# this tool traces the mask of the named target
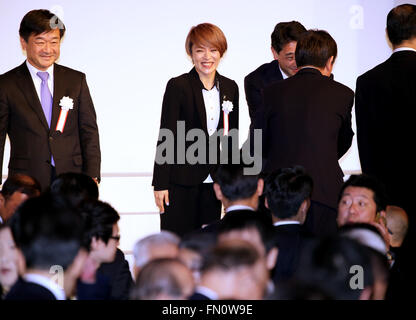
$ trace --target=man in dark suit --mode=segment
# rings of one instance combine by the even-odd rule
[[[351,127],[351,112],[354,96],[353,90],[329,78],[337,53],[337,45],[333,38],[325,31],[311,31],[302,34],[297,43],[296,54],[296,60],[299,70],[293,77],[275,84],[266,89],[264,93],[265,107],[267,111],[266,118],[266,127],[263,133],[265,162],[264,171],[270,173],[277,169],[297,165],[302,165],[314,181],[314,187],[310,210],[304,225],[314,234],[323,235],[336,232],[336,213],[338,193],[343,183],[343,173],[339,165],[338,161],[347,151],[351,145],[353,134]]]
[[[6,300],[64,300],[72,295],[76,281],[79,276],[87,255],[86,251],[82,249],[82,244],[84,232],[83,221],[80,211],[69,205],[67,201],[58,195],[53,195],[47,192],[39,196],[26,200],[12,217],[10,221],[11,230],[17,246],[22,253],[25,261],[26,271],[10,290],[6,296]]]
[[[297,67],[295,57],[295,53],[297,41],[300,35],[306,31],[305,27],[297,21],[281,22],[276,25],[271,36],[271,49],[274,59],[273,61],[262,65],[245,77],[244,84],[246,98],[249,110],[249,115],[251,120],[250,129],[250,137],[253,137],[253,129],[263,129],[264,110],[263,105],[263,90],[267,87],[279,81],[292,76],[297,72]]]
[[[0,76],[0,155],[3,160],[4,144],[7,133],[10,139],[11,151],[9,166],[9,174],[20,173],[31,175],[39,181],[43,189],[47,187],[55,176],[63,172],[82,172],[92,177],[98,182],[100,178],[100,153],[99,138],[95,111],[84,74],[80,72],[55,64],[60,52],[60,42],[65,32],[65,27],[59,19],[47,10],[33,10],[26,14],[21,23],[19,31],[22,48],[27,54],[27,59],[23,64]]]
[[[274,236],[279,252],[273,276],[274,283],[287,280],[293,275],[298,265],[300,252],[303,244],[308,237],[303,227],[310,204],[310,199],[312,194],[313,184],[312,178],[306,174],[302,167],[281,168],[269,175],[265,183],[267,206],[271,209],[274,228]]]
[[[416,101],[416,5],[405,4],[392,8],[387,17],[387,34],[393,48],[393,54],[384,62],[357,78],[355,107],[357,127],[357,141],[361,165],[363,173],[375,176],[385,185],[390,199],[389,204],[399,206],[409,213],[409,239],[416,237],[416,220],[412,214],[416,208],[413,200],[414,164],[414,158],[408,141],[414,134],[414,116]],[[416,243],[415,239],[411,243]]]

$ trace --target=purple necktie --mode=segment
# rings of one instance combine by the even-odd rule
[[[40,93],[41,97],[41,102],[42,108],[44,113],[49,127],[50,127],[52,112],[53,99],[51,93],[49,89],[48,84],[49,73],[47,72],[37,72],[37,76],[42,80]],[[51,163],[54,167],[55,165],[54,160],[52,156],[51,158]]]
[[[49,128],[50,126],[51,121],[52,107],[53,101],[51,93],[49,89],[48,84],[49,73],[47,72],[37,72],[37,76],[42,80],[40,93],[41,99],[41,104],[47,121]]]

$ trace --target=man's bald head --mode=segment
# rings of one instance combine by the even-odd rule
[[[408,217],[406,213],[402,208],[395,206],[387,206],[386,212],[387,228],[392,232],[391,239],[391,243],[390,243],[392,247],[400,247],[407,233],[409,221],[408,222]]]

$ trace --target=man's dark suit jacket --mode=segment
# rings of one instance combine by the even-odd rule
[[[16,173],[23,173],[35,177],[41,184],[42,188],[49,186],[51,178],[51,155],[53,155],[57,175],[64,172],[82,172],[94,178],[100,179],[100,165],[101,159],[96,114],[86,81],[85,74],[57,64],[54,65],[54,89],[51,128],[49,128],[30,73],[25,62],[18,67],[0,76],[0,169],[2,165],[6,133],[10,137],[11,151],[9,166],[9,175]],[[69,110],[63,133],[55,131],[61,108],[60,101],[64,96],[73,98],[73,109]]]
[[[264,172],[271,172],[276,169],[298,165],[303,166],[314,181],[313,200],[333,208],[337,208],[337,197],[343,182],[343,173],[337,161],[348,151],[354,134],[351,128],[351,110],[353,105],[354,95],[353,91],[347,87],[321,74],[319,70],[312,68],[305,68],[298,71],[296,75],[272,85],[265,90],[264,97],[266,112],[266,128],[263,134],[264,144],[263,150],[266,160]]]
[[[276,282],[288,280],[293,275],[297,267],[299,260],[299,256],[302,244],[306,236],[302,225],[298,224],[285,224],[274,227],[274,235],[275,243],[278,248],[278,256],[275,268],[274,267],[273,281]]]
[[[415,209],[413,198],[414,170],[414,159],[410,140],[414,133],[414,124],[416,105],[416,52],[410,51],[400,51],[392,54],[389,59],[357,78],[355,106],[357,129],[357,141],[361,165],[363,173],[374,175],[384,183],[391,198],[390,203],[405,208],[409,213]]]
[[[46,288],[35,283],[25,281],[20,277],[12,287],[6,296],[4,300],[57,300],[53,293]]]
[[[195,186],[201,183],[207,178],[208,174],[212,175],[217,166],[208,164],[208,140],[209,142],[207,127],[206,111],[202,91],[204,87],[194,67],[190,72],[169,80],[164,96],[162,108],[160,129],[170,129],[174,134],[175,158],[174,164],[157,164],[155,160],[152,185],[156,191],[169,189],[169,184],[174,184],[188,186]],[[205,135],[207,142],[207,164],[190,164],[185,160],[185,164],[179,164],[177,160],[176,148],[177,144],[177,121],[185,121],[185,134],[192,129],[200,129]],[[229,113],[229,129],[238,129],[239,113],[238,103],[239,99],[238,86],[234,81],[222,76],[217,71],[216,78],[216,84],[220,92],[220,104],[221,108],[220,117],[217,129],[223,129],[223,114],[222,107],[223,101],[231,101],[233,104],[233,111]],[[185,144],[185,152],[191,144],[192,145],[196,141],[187,141]],[[217,155],[220,155],[218,138],[216,143]],[[163,142],[158,142],[158,147],[159,145]]]

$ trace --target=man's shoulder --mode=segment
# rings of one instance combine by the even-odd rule
[[[85,77],[85,73],[68,67],[58,64],[55,63],[54,67],[55,69],[54,73],[55,72],[59,72],[64,73],[67,75],[79,77]]]
[[[23,71],[27,70],[27,68],[25,65],[25,63],[22,64],[0,75],[0,81],[7,81],[15,77],[16,75],[21,74],[22,74]]]
[[[274,60],[271,62],[263,64],[256,69],[250,73],[245,77],[245,81],[250,81],[255,80],[259,78],[262,78],[273,75],[273,74],[278,77],[281,76],[279,65],[277,60]]]
[[[47,289],[46,288],[35,283],[28,282],[20,278],[18,280],[10,290],[5,299],[8,300],[56,300],[56,299],[52,292]]]

